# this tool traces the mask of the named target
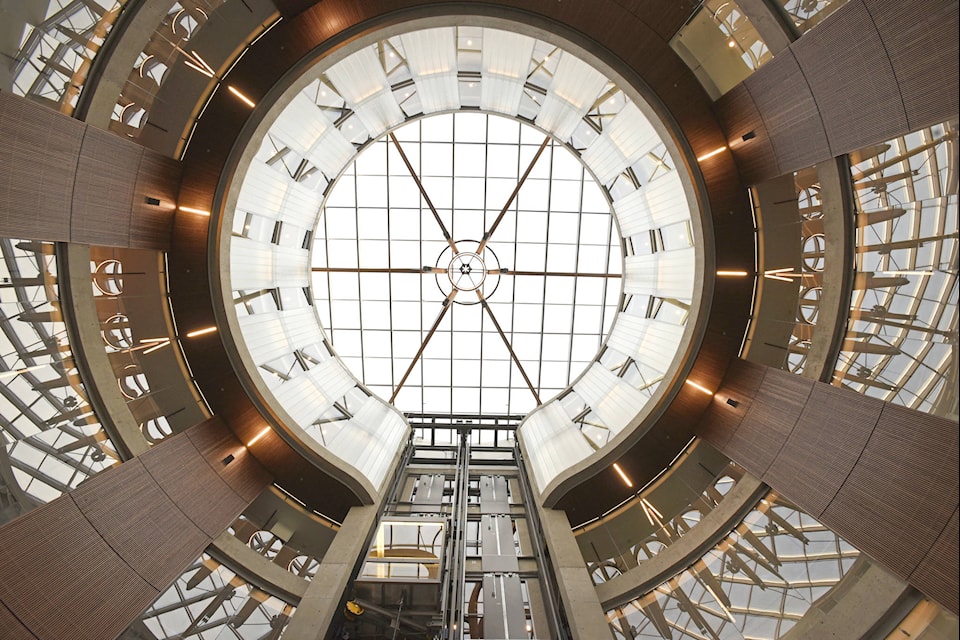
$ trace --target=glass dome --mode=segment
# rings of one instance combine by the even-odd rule
[[[357,468],[376,486],[405,433],[404,413],[421,417],[528,417],[520,433],[528,447],[545,453],[530,455],[541,488],[562,470],[613,442],[628,426],[635,426],[671,381],[697,305],[702,250],[695,192],[671,136],[636,90],[571,45],[506,30],[514,25],[454,26],[372,34],[314,65],[281,97],[250,142],[227,199],[221,252],[228,257],[222,287],[239,354],[256,390],[286,428],[322,455],[330,453]]]

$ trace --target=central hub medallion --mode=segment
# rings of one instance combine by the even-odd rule
[[[461,291],[474,291],[481,287],[487,275],[485,264],[478,254],[470,252],[461,252],[454,256],[447,268],[447,275],[453,287]]]
[[[461,293],[453,302],[467,305],[479,303],[481,298],[489,298],[494,292],[499,284],[501,269],[498,258],[488,245],[482,247],[479,241],[462,239],[454,242],[457,252],[449,245],[440,253],[433,271],[436,275],[436,283],[445,297],[455,290]]]

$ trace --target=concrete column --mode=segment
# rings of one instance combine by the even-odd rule
[[[333,625],[344,604],[348,585],[366,554],[372,530],[377,521],[380,510],[378,504],[351,508],[326,554],[284,633],[284,640],[317,640],[330,637],[335,630]]]
[[[546,508],[539,508],[542,531],[552,567],[555,574],[560,597],[574,640],[598,640],[612,637],[604,612],[600,604],[596,589],[589,574],[565,512]]]

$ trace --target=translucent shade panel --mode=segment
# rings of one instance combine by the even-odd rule
[[[275,395],[283,407],[298,424],[309,424],[316,420],[335,402],[356,385],[355,381],[338,360],[332,358],[290,380],[286,381],[273,390]],[[342,437],[351,438],[351,434],[345,433]]]
[[[524,443],[529,462],[541,490],[562,471],[590,455],[593,449],[563,409],[559,402],[551,402],[530,414],[522,424],[518,432]]]
[[[616,176],[660,143],[660,137],[636,105],[629,103],[617,114],[603,132],[583,153],[583,161],[594,170],[598,180],[603,184],[610,184]]]
[[[377,136],[403,121],[404,115],[392,92],[384,71],[373,49],[368,47],[359,51],[336,64],[327,71],[327,76],[354,111],[371,136]]]
[[[522,35],[498,30],[486,29],[483,32],[483,47],[481,55],[481,109],[512,115],[517,114],[523,94],[524,84],[536,40]]]
[[[606,78],[588,64],[563,51],[536,122],[538,125],[549,131],[562,140],[566,140],[570,137],[584,115],[591,107],[606,83]]]
[[[615,350],[662,373],[666,372],[674,359],[684,331],[684,326],[622,313],[618,317],[607,343],[607,347]]]
[[[244,179],[236,205],[238,210],[253,213],[267,218],[289,222],[305,229],[313,228],[322,199],[321,194],[297,182],[287,174],[273,167],[255,161],[250,166]]]
[[[309,283],[309,253],[305,250],[262,243],[246,238],[235,238],[231,253],[231,284],[234,290],[257,290],[277,287],[281,285],[289,287],[306,287]]]
[[[646,398],[636,389],[599,363],[594,363],[573,387],[576,392],[590,407],[610,431],[618,433],[637,415],[638,408],[645,404]]]
[[[645,255],[625,257],[625,266],[626,278],[624,284],[624,292],[631,294],[651,295],[664,298],[690,299],[693,293],[695,273],[695,257],[693,247]]]
[[[401,35],[405,56],[420,99],[422,111],[428,113],[459,108],[460,104],[457,71],[456,33],[454,27],[435,29],[429,29]]]
[[[671,171],[642,186],[638,189],[615,201],[614,205],[622,235],[626,237],[690,219],[690,213],[678,172]]]

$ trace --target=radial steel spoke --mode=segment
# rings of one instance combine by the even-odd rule
[[[389,400],[390,405],[394,403],[396,397],[422,355],[428,343],[433,336],[443,318],[451,306],[451,303],[458,292],[455,288],[443,301],[443,306],[433,325],[418,350],[414,358],[395,389]]]
[[[428,195],[422,183],[415,170],[395,136],[392,132],[388,134],[391,140],[394,144],[403,161],[432,213],[442,232],[445,239],[455,254],[459,253],[457,247],[434,205]]]
[[[522,186],[549,143],[551,138],[546,136],[518,183],[509,197],[507,202],[491,226],[489,230],[485,233],[479,246],[475,253],[481,255],[486,245],[512,204]]]
[[[573,272],[539,271],[521,271],[502,268],[500,269],[494,269],[487,272],[488,275],[502,275],[525,276],[548,276],[571,277],[586,277],[609,278],[621,278],[623,274],[615,273],[595,273]]]
[[[425,266],[420,268],[381,268],[373,267],[369,268],[353,267],[312,267],[311,271],[315,272],[336,273],[376,273],[399,274],[420,274],[435,273],[439,271],[433,267]]]
[[[514,351],[509,341],[492,311],[489,307],[485,297],[478,288],[476,293],[484,310],[486,311],[504,343],[511,357],[516,365],[534,397],[538,406],[542,403],[536,390]]]

